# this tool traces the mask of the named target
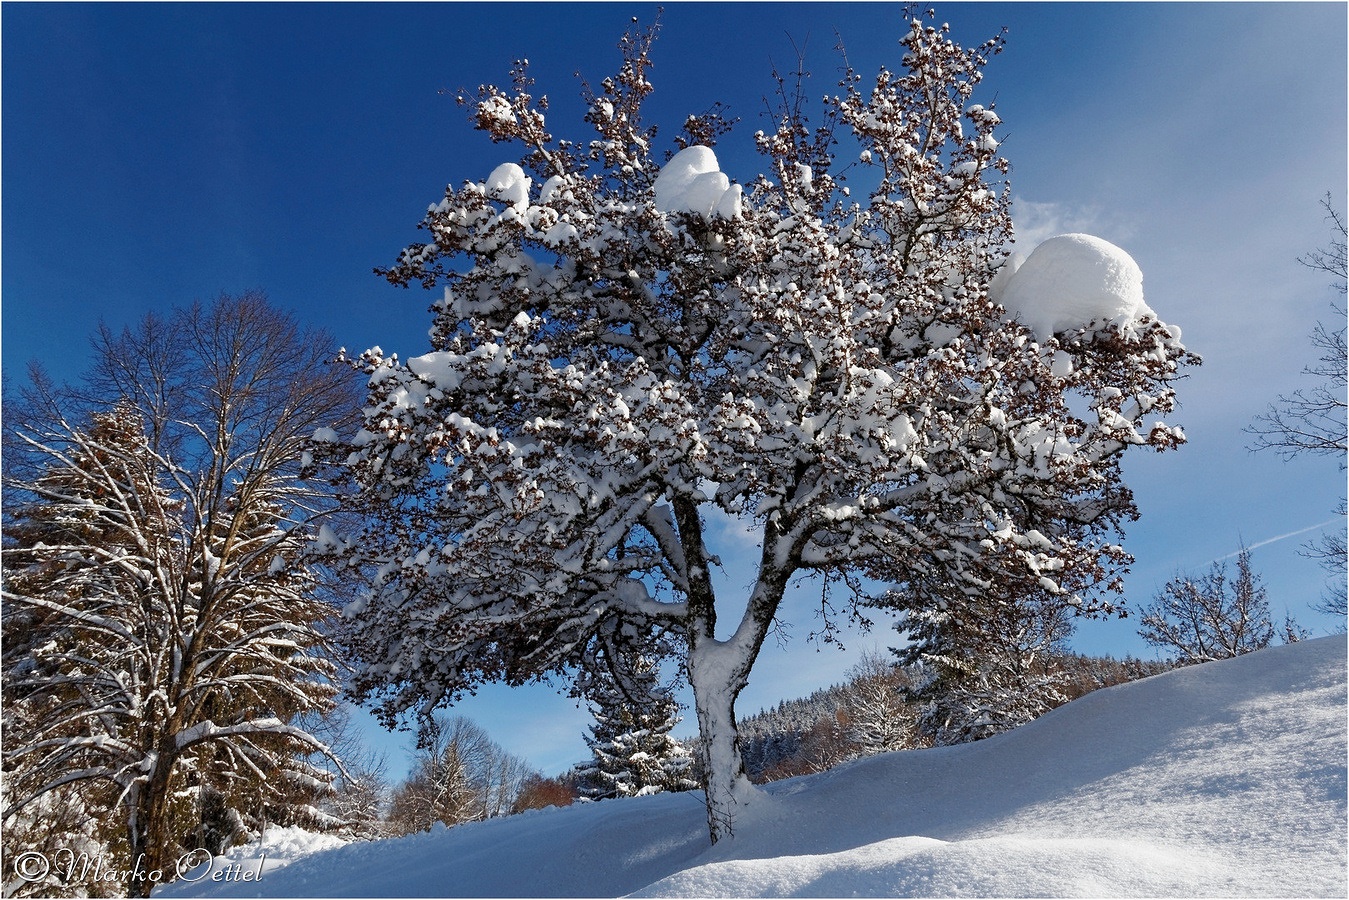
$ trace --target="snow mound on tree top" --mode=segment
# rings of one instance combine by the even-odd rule
[[[709,847],[701,794],[690,792],[574,805],[379,842],[355,843],[299,860],[255,883],[171,884],[155,896],[612,897],[635,893],[655,896],[1346,896],[1346,639],[1337,636],[1282,646],[1094,692],[1020,728],[973,744],[882,754],[815,775],[774,782],[746,799],[734,838]]]
[[[664,166],[653,184],[656,208],[665,213],[688,212],[707,218],[713,217],[734,218],[739,214],[742,190],[740,185],[732,185],[726,175],[720,171],[716,156],[708,146],[694,145],[680,151]]]
[[[508,162],[497,166],[484,184],[489,195],[510,204],[518,209],[526,209],[529,204],[529,192],[532,180],[518,164]]]
[[[1085,234],[1065,234],[1050,238],[1037,246],[1018,267],[1018,257],[1012,257],[990,286],[993,299],[1003,305],[1010,317],[1018,319],[1042,340],[1055,334],[1093,324],[1126,323],[1154,314],[1144,301],[1141,269],[1128,253],[1101,238]]]

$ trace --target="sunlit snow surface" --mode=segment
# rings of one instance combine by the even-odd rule
[[[735,840],[707,847],[700,794],[664,795],[579,805],[374,844],[354,844],[301,859],[253,884],[172,886],[164,894],[235,896],[820,896],[1346,896],[1346,639],[1340,636],[1285,646],[1093,693],[1011,733],[971,745],[872,757],[819,775],[775,782],[743,813]]]

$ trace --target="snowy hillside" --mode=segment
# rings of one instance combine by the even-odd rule
[[[156,896],[664,896],[1243,896],[1346,896],[1346,639],[1333,636],[1177,671],[1089,695],[1015,731],[976,744],[871,757],[819,775],[773,783],[741,818],[735,840],[708,847],[700,793],[665,795],[553,809],[380,843],[350,845],[304,857],[281,869],[263,869],[261,883],[173,885]]]

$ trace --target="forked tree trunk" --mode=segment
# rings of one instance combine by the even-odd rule
[[[747,807],[764,795],[749,782],[744,770],[734,711],[735,701],[744,687],[785,591],[789,569],[777,562],[783,554],[782,536],[775,521],[766,522],[759,578],[735,633],[726,641],[715,639],[716,602],[708,570],[708,555],[702,537],[702,526],[696,504],[678,497],[674,504],[676,520],[689,569],[689,605],[693,612],[688,628],[689,650],[687,665],[700,732],[700,755],[706,781],[706,802],[710,837],[713,843],[734,835],[737,820]]]

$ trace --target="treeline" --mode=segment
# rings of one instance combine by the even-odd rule
[[[745,768],[752,781],[760,783],[823,771],[844,762],[885,751],[931,747],[939,740],[934,730],[921,724],[923,703],[919,688],[925,679],[923,673],[897,665],[875,654],[864,657],[846,682],[816,691],[805,698],[787,701],[740,720]],[[1180,664],[1173,661],[1148,661],[1127,657],[1121,660],[1061,652],[1053,655],[1045,667],[1054,674],[1055,691],[1045,707],[1050,709],[1097,689],[1159,674]]]
[[[318,803],[328,818],[324,830],[354,840],[371,840],[427,832],[437,825],[451,826],[519,813],[529,809],[568,805],[581,795],[577,778],[571,774],[558,778],[545,777],[525,760],[503,749],[479,724],[461,716],[437,715],[420,731],[418,745],[411,753],[411,771],[397,783],[388,778],[388,758],[369,750],[351,730],[349,717],[341,713],[336,716],[342,744],[344,765],[340,773],[334,767],[332,788]]]
[[[701,773],[690,748],[694,742],[675,739],[669,732],[681,721],[671,699],[636,709],[615,691],[607,695],[608,707],[593,704],[597,718],[587,738],[593,756],[560,775],[547,777],[504,749],[479,725],[463,717],[437,716],[412,755],[412,769],[397,785],[385,778],[385,760],[375,759],[357,743],[343,740],[350,778],[336,777],[333,792],[318,805],[326,813],[322,828],[355,840],[394,837],[572,803],[700,788]],[[916,688],[923,676],[873,653],[850,671],[845,681],[746,717],[739,723],[747,775],[757,783],[820,772],[848,761],[886,751],[932,747],[937,736],[921,726],[921,705]],[[1050,708],[1102,688],[1160,674],[1184,662],[1090,656],[1061,651],[1048,664],[1059,690]]]

